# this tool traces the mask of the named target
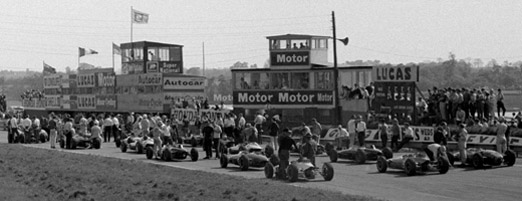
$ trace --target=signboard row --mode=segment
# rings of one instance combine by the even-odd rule
[[[272,91],[251,91],[253,92],[244,91],[240,92],[236,91],[233,94],[233,104],[254,104],[261,105],[269,103],[271,104],[294,105],[308,105],[312,104],[319,105],[330,105],[334,103],[334,98],[333,91],[278,91],[280,92]]]

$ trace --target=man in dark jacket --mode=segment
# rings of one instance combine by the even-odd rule
[[[285,128],[278,138],[278,142],[279,146],[278,155],[280,160],[278,176],[282,179],[286,178],[286,168],[288,167],[289,163],[290,151],[293,145],[297,150],[299,148],[298,147],[295,142],[290,136],[290,130],[287,128]]]
[[[269,135],[271,139],[271,143],[274,149],[277,150],[278,148],[277,143],[274,142],[277,142],[277,135],[278,137],[280,127],[278,123],[277,118],[273,117],[271,123],[268,128]]]
[[[203,148],[206,154],[206,157],[202,159],[210,159],[211,156],[212,158],[212,143],[214,130],[211,124],[210,123],[205,121],[205,122],[202,123],[202,127],[203,127],[202,131],[204,138]]]
[[[439,126],[439,127],[436,128],[433,139],[434,139],[434,142],[441,145],[447,145],[447,137],[448,133],[446,129],[447,125],[445,122],[441,122]]]

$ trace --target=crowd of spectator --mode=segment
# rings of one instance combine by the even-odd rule
[[[32,89],[31,90],[27,90],[23,93],[21,95],[21,99],[24,100],[39,100],[43,99],[45,95],[43,91]]]

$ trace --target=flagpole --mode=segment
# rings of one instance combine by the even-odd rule
[[[130,52],[131,56],[130,54],[132,60],[134,60],[133,39],[133,29],[134,17],[133,12],[133,8],[131,5],[131,22],[130,20],[131,24],[130,37],[131,48]]]
[[[134,19],[133,12],[133,8],[131,5],[131,24],[130,28],[131,26],[130,35],[130,40],[132,44],[133,41],[133,17]]]
[[[114,53],[114,43],[112,43],[112,48],[111,46],[112,52],[112,65],[114,70],[115,70],[115,66]]]

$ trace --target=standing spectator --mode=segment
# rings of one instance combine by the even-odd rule
[[[495,118],[496,117],[495,112],[496,106],[497,98],[495,94],[493,89],[490,89],[489,97],[487,101],[489,114],[486,115],[491,116],[491,118]],[[500,114],[499,115],[500,117]]]
[[[152,130],[152,136],[154,143],[153,151],[153,155],[157,158],[159,157],[158,154],[161,148],[162,144],[161,136],[163,136],[163,130],[161,130],[161,128],[163,125],[164,124],[160,121],[158,121],[157,120],[156,125]]]
[[[257,114],[254,120],[254,126],[257,130],[261,130],[262,129],[262,125],[266,120],[266,119],[262,114],[261,116],[261,112],[257,112]]]
[[[355,129],[356,127],[356,117],[354,114],[351,119],[348,121],[347,126],[348,133],[349,137],[349,146],[346,148],[350,148],[354,147],[355,142],[355,138],[356,134],[357,134]],[[338,149],[340,149],[339,146]]]
[[[457,125],[461,123],[464,123],[466,119],[466,115],[463,109],[459,106],[456,113],[455,121]]]
[[[456,137],[456,139],[458,142],[458,148],[460,153],[461,161],[461,167],[465,166],[467,157],[466,149],[467,147],[467,136],[468,134],[466,129],[465,128],[465,124],[460,124],[459,126],[460,128],[458,133]]]
[[[269,133],[269,127],[271,124],[269,116],[266,112],[263,117],[264,117],[265,121],[264,120],[262,124],[261,125],[261,129],[258,129],[259,137],[259,141],[257,142],[261,143],[261,135],[267,135],[268,137]]]
[[[413,135],[414,131],[413,130],[408,122],[407,121],[404,125],[404,135],[401,142],[397,148],[397,151],[401,149],[402,147],[408,143],[413,139]]]
[[[342,149],[344,146],[349,147],[349,144],[347,143],[343,145],[343,141],[348,142],[349,142],[348,137],[349,139],[349,134],[347,130],[342,127],[342,125],[338,125],[337,129],[339,134],[336,139],[337,143],[337,145],[338,149]]]
[[[441,122],[437,128],[435,129],[434,136],[433,138],[435,143],[442,145],[447,145],[447,140],[448,130],[446,122]]]
[[[271,123],[269,126],[268,130],[271,141],[271,145],[276,151],[278,148],[278,143],[275,142],[279,141],[277,139],[279,133],[280,127],[278,123],[278,120],[276,116],[275,115],[272,119]]]
[[[379,130],[382,146],[383,149],[387,147],[388,135],[388,125],[386,124],[384,119],[383,118],[380,122],[379,126]]]
[[[38,139],[41,129],[41,124],[39,119],[35,116],[33,116],[33,120],[32,124],[33,130],[33,136],[35,136],[37,141],[40,139]]]
[[[286,178],[286,169],[289,164],[290,151],[293,145],[297,150],[299,148],[298,147],[295,142],[290,136],[290,130],[287,128],[285,128],[278,138],[279,149],[278,150],[278,154],[280,161],[279,175],[281,180],[282,179]]]
[[[110,142],[111,137],[113,128],[113,121],[110,115],[108,115],[106,119],[102,122],[104,122],[102,128],[103,126],[104,134],[104,142]]]
[[[504,95],[501,89],[499,87],[498,91],[497,100],[497,107],[499,117],[500,115],[500,111],[502,108],[502,117],[506,116],[505,115],[506,109],[503,101],[504,99]]]
[[[49,119],[47,117],[43,116],[41,116],[41,125],[42,129],[46,131],[46,132],[50,134],[49,123]],[[46,139],[49,140],[49,139],[50,138]]]
[[[64,130],[65,134],[66,141],[65,144],[66,149],[71,149],[72,142],[72,138],[74,133],[74,130],[72,120],[71,118],[66,117],[65,120]]]
[[[101,134],[102,132],[100,127],[99,126],[99,121],[95,120],[93,122],[93,125],[91,129],[90,128],[91,132],[90,140],[93,142],[94,139],[96,139],[100,140],[100,143],[102,139]],[[91,146],[90,148],[92,148]]]
[[[119,114],[114,116],[112,120],[113,121],[112,132],[114,139],[114,141],[116,141],[120,140],[120,131],[121,133],[120,124],[120,119]],[[122,121],[121,123],[123,123]]]
[[[320,138],[320,134],[322,130],[322,126],[321,125],[316,119],[317,118],[312,118],[312,125],[311,127],[312,135]]]
[[[481,119],[485,118],[484,115],[484,111],[485,99],[485,93],[481,92],[485,89],[482,89],[482,91],[478,91],[477,93],[476,108],[478,118]]]
[[[312,140],[312,136],[311,133],[306,133],[303,139],[304,139],[304,143],[302,146],[301,155],[304,157],[308,158],[313,165],[316,166],[315,163],[315,155],[317,148],[317,144],[316,142]]]
[[[505,153],[505,152],[507,149],[507,143],[506,134],[507,128],[508,128],[504,118],[502,116],[499,121],[500,121],[500,123],[497,130],[496,144],[497,152],[501,153]]]
[[[203,148],[206,154],[206,157],[202,159],[210,159],[212,156],[212,143],[214,130],[210,122],[206,121],[205,120],[202,124],[202,131],[204,139]],[[217,153],[220,154],[222,153]]]
[[[163,136],[162,137],[162,145],[169,145],[173,146],[174,144],[174,142],[172,136],[171,127],[165,123],[163,124],[162,124],[160,128],[162,132]]]
[[[235,127],[235,120],[236,118],[234,114],[232,113],[228,113],[230,114],[225,114],[224,125],[224,133],[228,136],[233,136],[234,131]]]
[[[21,134],[19,132],[18,130],[19,124],[18,120],[15,115],[13,115],[9,123],[10,131],[11,129],[11,134],[12,136],[17,136]],[[14,141],[14,137],[13,137],[13,141]]]
[[[246,125],[246,121],[243,115],[243,113],[240,113],[239,116],[238,125],[237,123],[237,128],[234,133],[234,140],[235,144],[239,144],[242,143],[242,139],[241,135],[242,131],[245,127]]]
[[[79,128],[80,128],[78,133],[82,135],[86,135],[87,134],[88,124],[88,120],[83,116],[85,115],[81,115],[81,117],[79,123]]]
[[[25,117],[21,122],[23,129],[23,130],[25,137],[25,142],[26,144],[30,142],[32,137],[31,131],[32,121],[30,120],[28,115],[25,115]]]
[[[149,122],[148,118],[146,114],[144,114],[141,119],[140,123],[141,125],[141,130],[142,128],[141,133],[142,137],[147,137],[149,136],[150,126],[151,128],[150,121]]]
[[[213,129],[213,147],[216,153],[216,159],[218,159],[220,158],[219,147],[219,142],[222,136],[222,129],[220,125],[219,126],[217,122],[214,122]]]
[[[52,149],[55,149],[55,145],[57,140],[57,119],[56,114],[55,116],[53,112],[51,115],[50,113],[50,118],[48,127],[50,131],[50,145]]]
[[[357,121],[356,126],[355,130],[356,130],[359,143],[360,148],[361,147],[364,147],[365,143],[365,139],[366,129],[366,124],[362,118],[362,117],[360,114],[358,117],[358,123]]]

